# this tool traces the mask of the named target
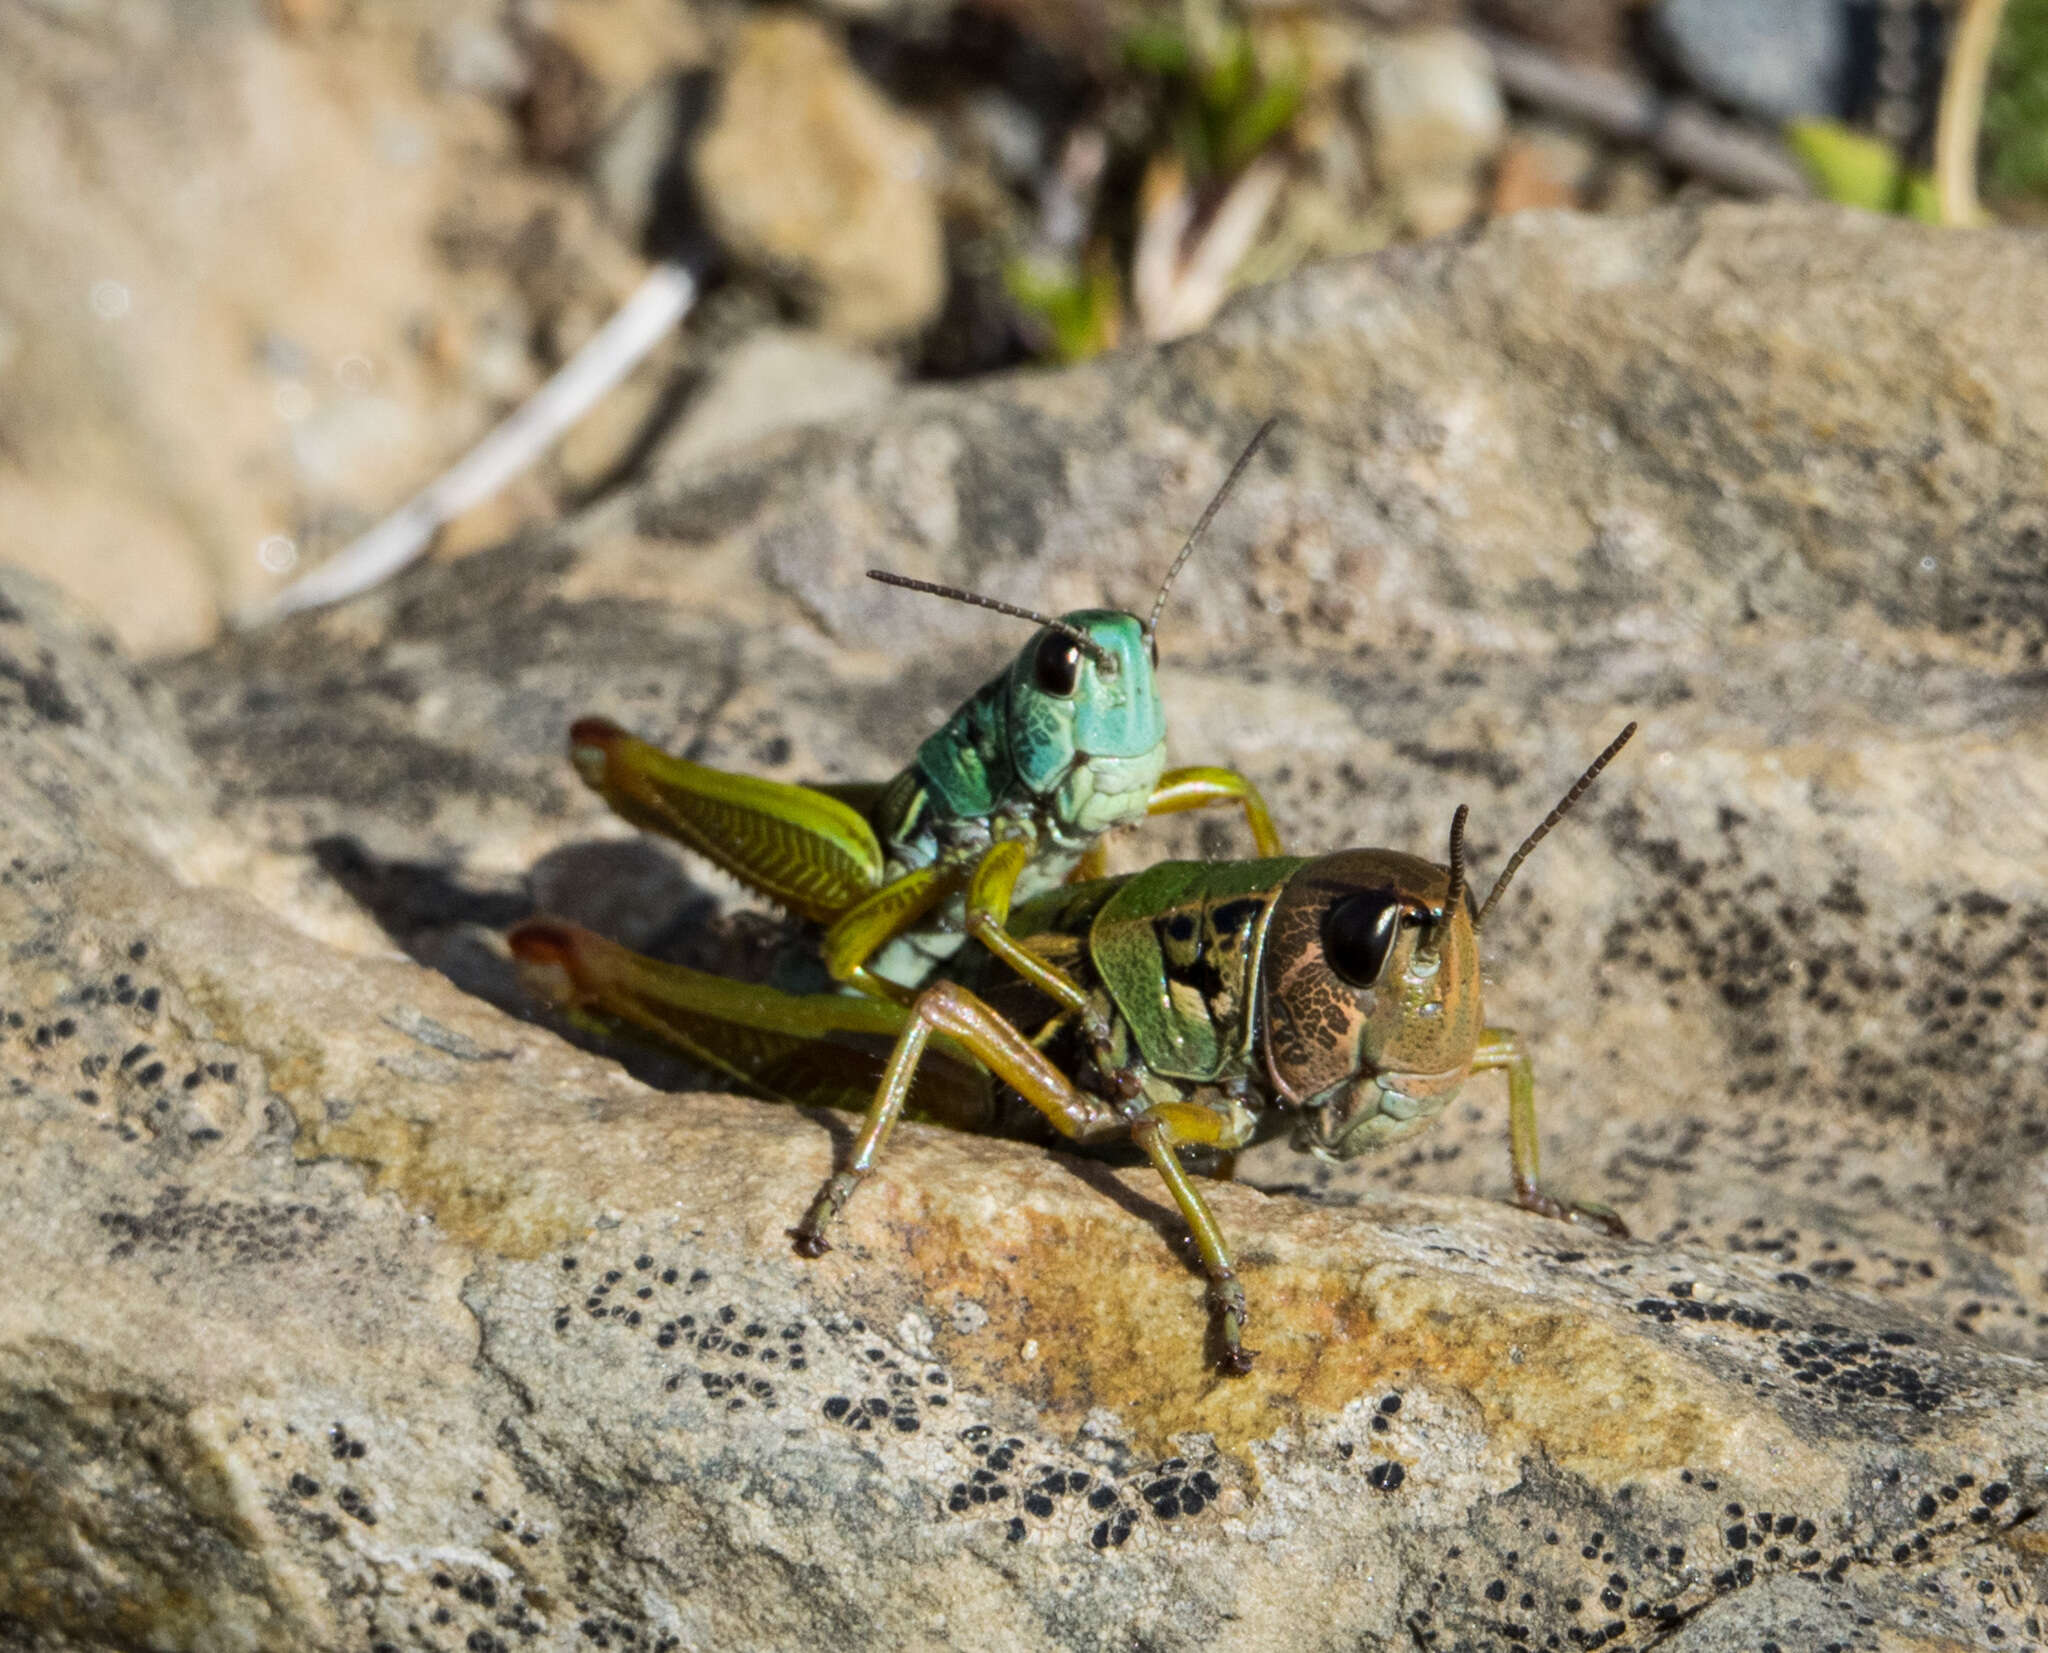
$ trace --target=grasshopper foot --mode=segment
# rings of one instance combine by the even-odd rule
[[[1240,1283],[1233,1274],[1227,1272],[1210,1280],[1207,1297],[1219,1350],[1215,1364],[1225,1375],[1242,1376],[1252,1369],[1258,1351],[1243,1347],[1243,1335],[1248,1323],[1248,1312],[1245,1294]]]
[[[1624,1221],[1612,1208],[1600,1203],[1570,1201],[1548,1193],[1535,1185],[1516,1188],[1515,1203],[1523,1209],[1558,1220],[1598,1229],[1606,1234],[1620,1238],[1630,1238],[1630,1231]]]
[[[838,1216],[862,1180],[858,1172],[839,1172],[828,1179],[802,1221],[794,1231],[795,1247],[799,1255],[809,1258],[823,1257],[831,1248],[824,1231]]]

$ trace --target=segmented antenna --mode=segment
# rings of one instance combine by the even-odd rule
[[[1462,802],[1455,811],[1450,829],[1448,859],[1450,878],[1443,910],[1447,920],[1463,899],[1465,876],[1463,837],[1470,807]]]
[[[1162,582],[1150,615],[1143,627],[1148,643],[1153,637],[1170,588],[1207,528],[1228,498],[1248,464],[1278,421],[1277,416],[1268,419],[1261,425],[1239,457],[1195,525]]]
[[[1424,945],[1418,952],[1423,956],[1435,956],[1463,897],[1465,877],[1463,835],[1470,807],[1461,803],[1455,810],[1450,830],[1448,855],[1450,878],[1441,918],[1433,927]]]
[[[1116,656],[1078,628],[1064,621],[1015,604],[964,590],[871,568],[866,571],[867,577],[883,584],[942,597],[1036,623],[1066,636],[1091,658],[1105,675],[1115,675],[1120,668]]]
[[[1534,847],[1551,831],[1587,790],[1600,773],[1637,731],[1638,724],[1632,720],[1592,763],[1545,818],[1523,842],[1503,869],[1474,922],[1475,929],[1483,927],[1486,918]]]

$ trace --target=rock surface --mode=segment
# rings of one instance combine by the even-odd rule
[[[427,480],[545,376],[529,340],[574,344],[631,290],[642,269],[632,250],[599,228],[574,181],[517,167],[512,123],[488,100],[525,69],[490,5],[200,6],[136,0],[116,6],[7,7],[0,29],[0,220],[8,246],[36,252],[0,260],[0,557],[34,568],[91,604],[137,652],[187,651],[213,636],[222,617],[274,592],[297,559],[342,543]]]
[[[2047,812],[2048,353],[2041,244],[1783,207],[1605,222],[1527,213],[1466,242],[1305,273],[1173,348],[959,391],[912,392],[860,421],[705,461],[548,537],[421,570],[357,604],[191,658],[153,689],[19,577],[0,575],[0,1178],[0,1398],[0,1640],[28,1647],[1549,1647],[2011,1649],[2043,1645],[2048,1478]],[[1261,1364],[1234,1383],[1201,1368],[1199,1290],[1154,1183],[1100,1163],[906,1126],[829,1258],[799,1262],[784,1234],[848,1135],[845,1122],[704,1094],[665,1094],[460,990],[513,999],[490,934],[542,901],[651,946],[680,946],[731,893],[611,824],[561,760],[567,718],[598,710],[708,759],[777,774],[880,774],[1018,639],[1012,624],[873,587],[858,571],[883,564],[1048,607],[1143,599],[1243,436],[1271,410],[1287,417],[1178,588],[1161,631],[1178,761],[1236,762],[1261,782],[1294,846],[1387,843],[1437,854],[1453,803],[1468,799],[1482,877],[1627,715],[1644,735],[1530,865],[1489,932],[1492,1013],[1532,1039],[1551,1179],[1625,1211],[1638,1238],[1603,1240],[1504,1209],[1503,1097],[1479,1082],[1411,1155],[1330,1174],[1278,1147],[1213,1197],[1244,1258]],[[1119,848],[1235,850],[1235,827],[1181,818]]]

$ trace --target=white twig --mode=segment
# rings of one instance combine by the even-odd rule
[[[452,467],[402,507],[278,595],[259,617],[264,619],[340,601],[371,589],[422,555],[442,525],[487,500],[528,467],[615,386],[687,315],[697,293],[696,277],[684,266],[665,262],[654,267],[626,302],[541,389]]]
[[[1976,167],[1981,136],[1984,94],[2005,0],[1967,0],[1950,41],[1939,108],[1935,145],[1935,173],[1941,222],[1946,225],[1975,225],[1987,221],[1976,192]]]

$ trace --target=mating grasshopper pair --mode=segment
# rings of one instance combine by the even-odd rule
[[[1506,1070],[1515,1200],[1530,1210],[1626,1232],[1610,1211],[1560,1200],[1540,1187],[1531,1067],[1515,1035],[1483,1024],[1477,935],[1523,860],[1635,731],[1624,729],[1510,859],[1485,903],[1474,908],[1463,876],[1463,806],[1453,816],[1447,866],[1389,850],[1357,849],[1318,858],[1281,857],[1255,788],[1227,770],[1163,772],[1163,733],[1152,676],[1152,619],[1095,610],[1048,620],[1014,665],[971,699],[896,780],[876,788],[794,789],[682,764],[603,726],[580,723],[571,743],[580,770],[627,818],[674,834],[826,929],[821,951],[831,974],[861,992],[797,995],[658,963],[569,926],[540,919],[515,930],[511,944],[535,990],[560,1005],[676,1044],[760,1095],[868,1108],[849,1166],[829,1179],[796,1231],[798,1250],[814,1256],[908,1105],[963,1125],[1002,1125],[1012,1097],[1071,1141],[1135,1143],[1160,1173],[1191,1231],[1205,1272],[1223,1369],[1248,1370],[1245,1297],[1217,1222],[1180,1160],[1185,1148],[1229,1156],[1291,1114],[1297,1145],[1338,1160],[1393,1142],[1433,1121],[1473,1071]],[[1164,862],[1131,877],[1067,883],[1109,824],[1218,800],[1242,803],[1263,855],[1251,862]],[[877,1086],[847,1072],[846,1043],[894,1041]],[[1048,728],[1065,731],[1066,769],[1033,763]],[[1177,570],[1257,446],[1255,439],[1183,548]],[[1112,726],[1138,732],[1119,749],[1079,730]],[[1084,703],[1049,721],[1040,696],[1065,704]]]

